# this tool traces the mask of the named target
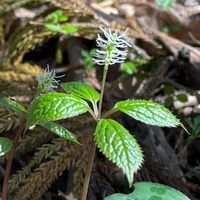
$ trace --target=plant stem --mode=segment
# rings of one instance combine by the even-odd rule
[[[92,141],[88,162],[85,176],[83,184],[83,186],[80,200],[86,200],[87,198],[87,196],[89,185],[91,174],[94,158],[95,156],[96,146],[94,141]],[[94,111],[95,111],[95,115],[98,115],[96,119],[97,122],[100,119],[101,115],[102,106],[104,91],[105,85],[107,74],[108,69],[108,65],[107,63],[104,67],[103,74],[102,85],[100,97],[99,107],[98,111],[95,104],[93,104]],[[93,111],[89,111],[95,119],[94,115],[94,113]]]
[[[93,110],[91,109],[88,110],[88,111],[94,119],[96,121],[97,121],[97,117]]]
[[[99,106],[98,119],[100,119],[101,115],[102,106],[104,91],[105,85],[107,74],[108,69],[108,65],[107,63],[104,67],[103,74],[102,86],[101,90],[100,99]]]
[[[7,163],[4,177],[2,193],[2,200],[7,200],[8,187],[8,183],[11,169],[13,160],[16,150],[19,140],[20,139],[24,129],[25,120],[23,120],[20,125],[15,137],[13,147],[9,154]]]
[[[97,119],[98,117],[98,111],[97,104],[94,102],[92,102],[93,109],[96,116]]]
[[[85,200],[87,199],[87,195],[89,186],[90,179],[93,163],[93,161],[95,156],[96,146],[94,141],[92,141],[91,148],[90,147],[90,152],[88,162],[85,176],[81,195],[81,200]]]
[[[102,117],[105,118],[106,118],[117,111],[117,109],[112,109],[110,110],[105,113],[104,113]]]

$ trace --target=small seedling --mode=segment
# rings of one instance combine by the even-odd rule
[[[64,15],[63,11],[61,10],[57,10],[51,13],[47,16],[47,21],[43,24],[42,25],[47,29],[53,32],[63,33],[74,33],[78,31],[78,28],[74,26],[69,24],[65,24],[69,19],[68,20],[68,16]]]

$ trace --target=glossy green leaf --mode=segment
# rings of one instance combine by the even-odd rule
[[[46,128],[56,134],[59,135],[59,136],[74,142],[78,143],[78,141],[76,135],[75,135],[66,129],[62,126],[53,122],[48,122],[44,124],[41,125],[45,128]]]
[[[70,25],[64,25],[61,27],[64,32],[70,33],[74,33],[78,31],[78,28],[74,26]]]
[[[62,30],[60,26],[61,25],[58,25],[50,23],[47,23],[43,25],[45,26],[45,27],[51,31],[56,32],[60,32]]]
[[[114,194],[105,198],[104,200],[190,200],[189,198],[182,193],[175,189],[171,187],[164,185],[156,183],[146,182],[139,182],[134,184],[134,188],[135,188],[133,192],[129,194],[123,194],[117,193],[119,194]]]
[[[84,83],[78,82],[69,82],[67,83],[62,83],[61,86],[67,93],[70,93],[76,96],[95,103],[100,99],[100,94],[93,88],[89,85]]]
[[[52,92],[54,93],[50,93],[37,97],[36,99],[31,105],[28,112],[28,117],[26,127],[28,127],[34,124],[42,124],[51,121],[72,117],[87,112],[89,109],[89,105],[83,100],[70,94],[60,93]]]
[[[8,153],[12,148],[12,141],[9,139],[5,137],[0,137],[0,156],[2,156]]]
[[[114,162],[117,166],[123,170],[123,171],[127,176],[130,187],[133,181],[133,175],[140,167],[143,161],[143,157],[141,149],[137,142],[131,134],[120,124],[114,120],[110,119],[101,119],[98,123],[95,132],[95,137],[96,143],[97,145],[105,156],[110,160]]]
[[[19,113],[23,114],[27,112],[24,106],[21,104],[13,100],[6,98],[1,98],[0,101],[0,105],[7,107]]]
[[[154,125],[164,127],[176,127],[177,125],[181,125],[180,121],[166,108],[163,106],[157,103],[145,100],[125,100],[127,101],[122,101],[117,103],[114,108],[142,122],[150,125]]]

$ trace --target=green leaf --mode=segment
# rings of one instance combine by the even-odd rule
[[[168,107],[172,106],[173,104],[173,97],[169,96],[170,97],[166,97],[164,101],[164,105]]]
[[[181,26],[177,24],[165,24],[163,28],[162,27],[162,31],[168,34],[169,33],[176,32],[181,29]]]
[[[104,200],[190,200],[189,198],[179,191],[171,187],[164,185],[156,183],[146,182],[139,182],[134,184],[134,188],[135,188],[133,192],[129,194],[114,194],[105,198]]]
[[[169,94],[173,93],[175,89],[174,85],[170,84],[165,84],[164,87],[164,92],[165,94]]]
[[[45,23],[47,24],[44,24],[45,27],[51,31],[56,32],[60,32],[62,30],[60,26],[60,25],[53,24],[49,23]]]
[[[36,99],[31,105],[28,112],[27,124],[26,125],[27,128],[34,124],[42,124],[51,121],[72,117],[87,112],[89,109],[89,105],[83,100],[75,96],[63,93],[59,93],[53,92],[54,93],[50,93],[37,97]]]
[[[61,86],[66,92],[72,94],[76,96],[95,103],[100,99],[100,95],[94,88],[87,84],[79,82],[70,82],[66,83],[62,83]]]
[[[45,128],[46,128],[56,134],[59,135],[59,136],[74,142],[79,143],[77,139],[76,135],[75,135],[66,129],[62,126],[53,122],[48,122],[44,124],[41,125]]]
[[[12,141],[9,139],[5,137],[0,137],[0,156],[2,156],[8,153],[12,148]]]
[[[0,101],[0,105],[2,105],[11,109],[21,114],[23,114],[27,112],[24,106],[21,104],[15,101],[8,98],[1,98]]]
[[[61,15],[60,17],[59,15],[58,22],[64,22],[68,21],[68,17],[64,15]]]
[[[125,100],[127,101],[122,101],[117,103],[114,108],[142,122],[150,125],[154,125],[164,127],[175,127],[182,124],[180,122],[167,108],[157,103],[145,100]]]
[[[70,25],[65,25],[61,26],[61,29],[65,32],[70,33],[74,33],[78,31],[78,28],[74,26]]]
[[[180,94],[176,95],[176,98],[180,101],[184,103],[188,101],[188,99],[187,95],[183,93],[184,94]]]
[[[127,61],[129,62],[126,62],[122,63],[121,68],[121,70],[129,75],[131,75],[136,72],[137,66],[135,63],[131,62]]]
[[[58,21],[59,16],[63,14],[62,10],[57,10],[51,13],[47,16],[47,19],[53,22],[53,23],[57,23]]]
[[[191,129],[192,129],[192,133],[190,137],[191,138],[193,139],[200,138],[200,115],[198,115],[194,117],[187,120],[187,122]]]
[[[166,9],[170,9],[173,5],[174,4],[176,3],[176,0],[156,0],[157,5],[162,8]]]
[[[101,119],[98,123],[95,132],[95,138],[97,145],[105,156],[110,160],[114,162],[119,167],[120,167],[127,176],[130,187],[133,181],[133,173],[137,172],[137,171],[140,167],[143,161],[143,155],[139,145],[132,135],[120,124],[117,122],[111,119]]]
[[[89,71],[93,69],[94,67],[95,69],[95,64],[93,60],[94,53],[96,52],[96,49],[92,48],[94,49],[89,50],[91,51],[82,50],[81,52],[83,59],[83,64],[87,72],[88,71]]]
[[[61,10],[57,10],[53,12],[47,16],[48,20],[52,21],[53,23],[64,22],[68,20],[68,17],[64,15],[63,16],[63,11]]]

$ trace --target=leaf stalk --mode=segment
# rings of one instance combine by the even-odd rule
[[[108,111],[101,116],[104,118],[106,118],[117,111],[117,109],[112,109]]]

